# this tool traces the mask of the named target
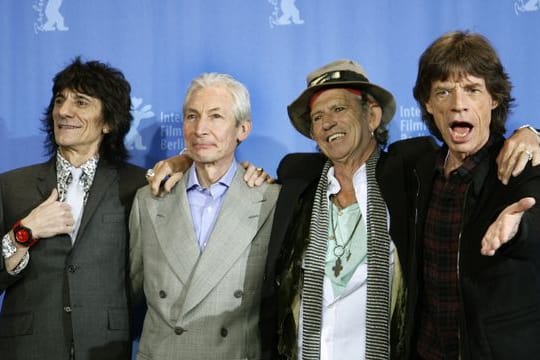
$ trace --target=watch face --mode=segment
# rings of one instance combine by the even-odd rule
[[[15,230],[14,234],[17,242],[24,244],[28,243],[32,238],[31,233],[28,228],[20,227],[19,228]]]

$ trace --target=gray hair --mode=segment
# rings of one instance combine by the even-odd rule
[[[231,76],[231,75],[219,73],[204,73],[192,80],[192,81],[186,93],[183,106],[183,111],[185,112],[187,103],[194,92],[203,88],[212,87],[223,87],[228,89],[233,99],[233,111],[237,126],[246,121],[251,121],[251,113],[249,92],[243,84]]]

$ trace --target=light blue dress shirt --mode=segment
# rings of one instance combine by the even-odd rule
[[[204,251],[211,233],[213,229],[225,197],[226,193],[229,188],[238,167],[236,160],[234,159],[231,165],[223,177],[209,187],[205,188],[201,186],[196,173],[195,165],[191,166],[188,173],[188,178],[186,184],[187,197],[190,208],[194,229],[199,245],[201,252]]]

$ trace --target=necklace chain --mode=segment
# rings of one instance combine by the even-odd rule
[[[329,239],[335,241],[335,245],[333,251],[333,253],[336,258],[335,264],[332,268],[335,277],[338,277],[343,269],[342,262],[342,258],[346,251],[347,245],[348,247],[351,242],[362,218],[362,214],[360,211],[360,214],[349,237],[345,243],[339,245],[336,234],[337,226],[338,221],[334,222],[334,211],[333,207],[334,205],[332,202],[332,206],[329,210],[330,214],[330,220],[332,228],[332,233]],[[346,258],[347,262],[350,259],[351,253],[350,247],[349,252]]]

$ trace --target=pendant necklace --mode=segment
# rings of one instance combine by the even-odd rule
[[[335,223],[333,216],[334,211],[333,206],[330,210],[330,220],[332,228],[332,233],[329,238],[335,242],[335,246],[333,250],[333,253],[336,258],[334,266],[332,268],[335,277],[338,277],[343,269],[342,262],[342,258],[346,251],[347,246],[350,244],[355,233],[362,218],[361,212],[348,239],[344,244],[339,244],[337,240],[336,234],[337,226],[337,220]],[[351,254],[350,247],[348,253],[346,257],[346,261],[350,260]]]

